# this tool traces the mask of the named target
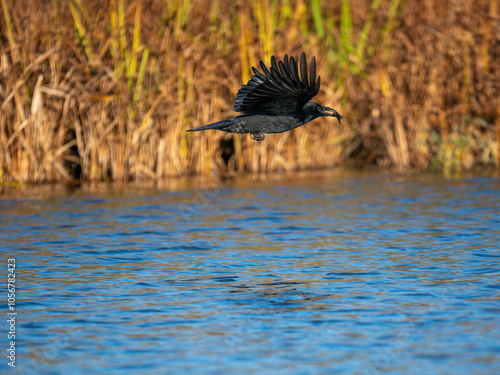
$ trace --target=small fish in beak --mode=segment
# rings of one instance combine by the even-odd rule
[[[340,125],[342,125],[341,123],[341,119],[345,118],[342,116],[335,110],[331,108],[327,107],[325,107],[324,110],[324,116],[329,116],[337,118]],[[333,113],[328,113],[331,112]]]

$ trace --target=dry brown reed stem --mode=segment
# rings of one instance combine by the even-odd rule
[[[129,181],[195,174],[287,171],[333,167],[351,160],[359,164],[374,163],[399,170],[436,168],[451,173],[476,164],[499,165],[500,125],[500,30],[498,2],[485,0],[469,1],[407,0],[267,1],[190,0],[168,1],[82,0],[62,1],[2,0],[0,31],[0,184],[20,182],[63,181],[68,179]],[[316,55],[323,86],[316,100],[338,109],[346,118],[342,129],[324,119],[287,133],[267,136],[264,143],[255,143],[245,136],[213,131],[187,134],[184,130],[235,115],[232,108],[236,93],[261,58],[268,62],[270,55],[299,54],[303,49],[309,56]]]

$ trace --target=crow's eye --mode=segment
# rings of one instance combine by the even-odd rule
[[[318,112],[323,112],[324,111],[324,107],[320,106],[318,106],[317,109]]]

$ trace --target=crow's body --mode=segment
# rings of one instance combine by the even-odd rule
[[[215,129],[233,133],[274,133],[278,133],[293,129],[304,124],[305,122],[296,117],[283,115],[276,116],[262,115],[242,115],[190,130],[193,131]],[[265,129],[263,126],[265,123]]]
[[[336,117],[339,122],[343,118],[336,110],[308,101],[319,92],[320,82],[320,77],[316,77],[316,66],[314,56],[311,62],[310,75],[308,71],[305,54],[302,52],[300,64],[300,77],[299,79],[298,59],[293,57],[289,60],[287,55],[278,64],[274,56],[271,59],[271,70],[267,68],[261,60],[260,65],[265,74],[252,67],[254,73],[249,82],[239,90],[234,107],[236,111],[244,114],[187,131],[195,131],[215,129],[232,133],[250,133],[252,139],[260,141],[264,139],[264,133],[280,133],[296,128],[320,116],[329,116]]]

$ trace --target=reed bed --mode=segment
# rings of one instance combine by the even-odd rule
[[[83,180],[100,181],[156,180],[175,176],[267,172],[328,168],[347,163],[380,165],[400,172],[432,169],[453,173],[479,165],[499,166],[500,112],[500,28],[498,2],[486,0],[341,0],[331,1],[278,0],[234,1],[224,0],[174,0],[170,1],[78,0],[67,1],[1,0],[0,36],[0,183]],[[325,118],[290,132],[267,136],[265,142],[256,143],[247,136],[215,132],[185,133],[187,129],[235,115],[232,106],[238,88],[250,78],[251,68],[261,59],[268,63],[271,55],[298,54],[304,50],[310,59],[315,54],[323,84],[317,101],[338,109],[346,118],[342,128]]]

